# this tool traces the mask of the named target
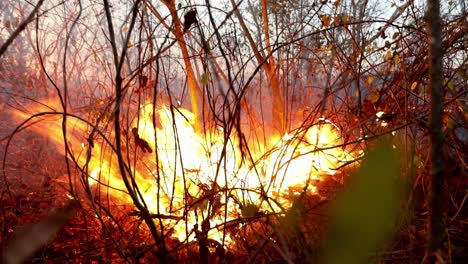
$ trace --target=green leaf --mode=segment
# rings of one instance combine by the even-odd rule
[[[208,84],[209,78],[209,72],[204,72],[201,77],[203,78],[201,80],[202,84]]]
[[[390,144],[384,144],[369,154],[347,189],[337,200],[331,222],[328,243],[325,249],[325,263],[338,264],[346,263],[348,264],[367,263],[370,256],[390,233],[395,222],[398,211],[400,198],[402,191],[402,184],[399,173],[399,162]]]
[[[399,32],[395,32],[392,37],[392,40],[393,38],[395,41],[396,37],[397,39],[400,34]]]
[[[447,87],[451,90],[455,89],[454,88],[454,84],[453,81],[449,81],[447,84]]]

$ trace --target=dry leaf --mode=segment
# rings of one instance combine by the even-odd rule
[[[386,53],[386,59],[391,59],[392,57],[392,53],[389,49]]]
[[[393,59],[396,65],[397,64],[398,64],[400,59],[398,54],[396,54],[393,58]]]
[[[329,15],[321,15],[321,18],[323,25],[327,27],[330,26],[331,22],[331,16]]]

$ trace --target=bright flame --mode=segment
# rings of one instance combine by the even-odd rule
[[[195,239],[197,232],[206,231],[207,218],[209,225],[208,237],[219,241],[223,240],[223,232],[219,231],[225,222],[243,217],[241,207],[247,205],[255,205],[259,210],[280,213],[292,205],[292,199],[306,189],[310,192],[316,192],[316,187],[312,184],[323,175],[336,173],[336,168],[345,163],[355,159],[357,154],[352,155],[345,150],[337,128],[331,121],[321,119],[320,124],[301,131],[294,131],[280,139],[270,138],[270,146],[259,146],[249,149],[249,155],[242,155],[239,146],[239,140],[232,135],[226,138],[221,128],[203,135],[194,130],[194,114],[185,109],[161,107],[155,111],[156,127],[153,126],[153,105],[148,104],[141,107],[139,118],[133,122],[127,131],[134,129],[137,134],[126,133],[130,142],[127,146],[123,138],[123,155],[131,159],[131,171],[134,181],[141,191],[142,200],[151,212],[162,217],[165,228],[173,230],[173,236],[181,241]],[[90,143],[86,143],[91,129],[88,125],[78,119],[69,117],[67,138],[69,146],[80,166],[84,167],[87,160],[87,151],[92,151],[87,167],[89,174],[87,181],[90,186],[107,186],[112,196],[127,204],[133,203],[121,178],[116,155],[109,145],[99,135]],[[64,149],[60,114],[44,119],[47,125],[35,125],[33,129],[51,139],[60,151]],[[138,146],[137,141],[147,143],[152,153],[143,153],[143,149]],[[15,117],[23,119],[30,116],[14,110]],[[31,106],[33,113],[51,110]],[[108,135],[110,142],[114,142],[114,135]],[[229,234],[226,233],[225,241],[229,241]],[[49,101],[45,105],[55,105]]]

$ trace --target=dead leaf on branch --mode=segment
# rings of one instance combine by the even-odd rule
[[[193,9],[189,11],[184,15],[184,28],[183,32],[185,33],[186,31],[190,29],[190,28],[193,24],[198,23],[196,16],[197,16],[197,11],[194,9]]]
[[[143,153],[149,152],[147,153],[152,153],[152,148],[150,147],[148,142],[140,138],[138,133],[138,129],[135,127],[131,129],[133,130],[132,131],[134,138],[136,146],[138,146],[142,149]]]
[[[320,17],[324,26],[326,27],[330,26],[331,22],[331,18],[332,19],[330,15],[323,15]]]

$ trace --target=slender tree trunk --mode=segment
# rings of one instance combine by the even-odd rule
[[[273,96],[272,115],[273,120],[274,124],[274,128],[281,134],[285,133],[284,108],[280,87],[280,83],[276,71],[276,64],[272,52],[270,40],[269,26],[269,22],[267,6],[267,0],[261,0],[262,11],[262,15],[265,38],[266,49],[269,55],[268,62],[265,67],[270,82],[271,90]]]
[[[261,64],[262,69],[266,72],[269,82],[271,92],[273,97],[272,110],[272,120],[275,130],[274,132],[282,135],[285,131],[286,128],[284,115],[284,106],[280,89],[280,82],[276,70],[277,66],[275,62],[271,51],[272,51],[269,38],[268,19],[266,0],[261,0],[262,8],[262,14],[263,30],[265,34],[265,43],[268,54],[266,55],[262,52],[254,41],[252,35],[247,27],[235,1],[231,0],[230,2],[234,9],[234,13],[238,19],[241,27],[253,51],[258,63]],[[266,60],[266,56],[269,58]]]
[[[431,121],[430,125],[431,131],[431,141],[432,145],[431,152],[431,159],[432,163],[431,170],[431,176],[429,200],[430,219],[429,224],[429,230],[427,250],[427,256],[430,263],[435,263],[441,256],[441,251],[443,244],[445,227],[444,226],[443,194],[444,178],[444,169],[443,152],[444,138],[442,126],[443,104],[443,95],[442,91],[443,85],[442,81],[443,75],[442,62],[443,54],[441,32],[440,4],[439,0],[428,0],[427,20],[430,43],[430,63],[431,99]]]
[[[269,79],[271,92],[273,97],[272,113],[273,123],[275,129],[281,136],[285,131],[286,127],[284,115],[285,111],[284,110],[284,106],[280,89],[280,82],[277,75],[275,66],[269,63],[267,68],[266,66],[267,75]]]
[[[104,0],[104,7],[109,33],[110,44],[111,46],[114,60],[115,72],[115,107],[113,115],[114,120],[115,142],[115,146],[119,169],[122,180],[135,206],[140,211],[141,215],[152,235],[159,252],[156,254],[162,262],[167,263],[173,261],[172,258],[167,250],[164,237],[160,236],[154,221],[148,209],[141,199],[137,192],[133,187],[131,175],[128,174],[122,150],[121,129],[120,119],[121,105],[124,96],[122,91],[123,79],[121,75],[121,72],[128,46],[124,45],[119,55],[117,48],[116,41],[112,19],[110,5],[108,0]],[[140,1],[136,1],[134,4],[132,14],[132,20],[124,43],[127,43],[134,26]]]
[[[257,128],[259,124],[258,121],[255,111],[250,108],[246,98],[245,96],[241,98],[240,99],[240,103],[242,108],[250,119],[252,123],[254,128]],[[214,70],[213,74],[215,75],[221,80],[228,86],[230,85],[229,79],[223,71],[221,67],[216,60],[216,58],[212,57],[210,59],[213,64]],[[226,92],[222,91],[223,95]],[[228,97],[228,94],[224,95]]]
[[[178,16],[175,5],[175,1],[160,1],[169,9],[174,26],[173,33],[176,39],[179,44],[182,54],[184,63],[186,69],[187,79],[190,96],[192,111],[195,115],[195,127],[194,127],[196,131],[201,131],[201,125],[199,117],[200,115],[198,100],[201,100],[203,95],[200,87],[196,79],[192,64],[190,58],[188,50],[184,37],[184,31],[183,33],[181,22]]]

